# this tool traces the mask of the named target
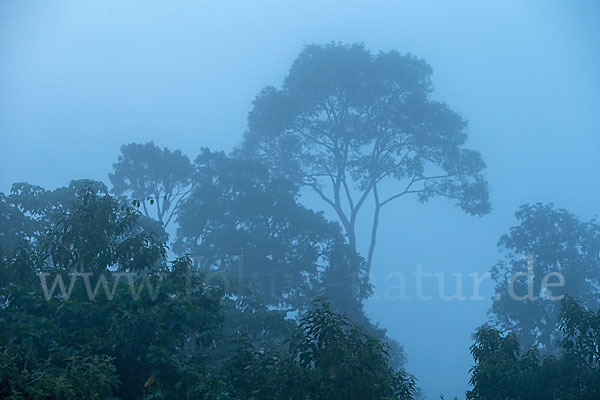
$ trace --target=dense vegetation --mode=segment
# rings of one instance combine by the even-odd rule
[[[1,291],[0,325],[4,326],[0,338],[0,396],[9,398],[56,399],[86,398],[159,399],[203,398],[228,399],[314,399],[409,398],[414,389],[414,378],[391,367],[388,345],[345,317],[333,311],[323,298],[303,306],[304,312],[297,322],[286,318],[286,313],[265,305],[259,287],[252,286],[250,281],[227,285],[208,281],[206,273],[194,272],[191,258],[183,257],[167,263],[165,235],[151,229],[157,226],[145,220],[139,212],[106,193],[98,183],[75,182],[64,193],[81,186],[68,203],[53,204],[45,210],[37,209],[47,229],[38,235],[33,219],[31,237],[25,232],[9,251],[3,252],[0,259]],[[55,195],[38,188],[39,198],[29,198],[37,206]],[[56,275],[64,278],[67,283],[54,285]],[[58,209],[54,218],[48,215]]]
[[[595,313],[583,307],[571,298],[567,297],[562,301],[562,311],[560,312],[558,328],[562,336],[558,344],[562,355],[558,357],[541,353],[535,346],[522,351],[516,333],[505,333],[488,326],[481,327],[474,335],[475,342],[471,347],[471,353],[476,363],[472,370],[471,382],[473,389],[467,392],[467,400],[501,400],[567,399],[590,400],[600,398],[600,354],[598,350],[600,342],[600,312]]]
[[[381,208],[399,197],[414,195],[423,203],[435,196],[449,198],[468,214],[481,215],[491,212],[482,156],[466,147],[466,122],[446,105],[429,99],[431,68],[422,60],[395,52],[372,55],[362,45],[307,46],[293,65],[281,89],[267,87],[256,97],[242,145],[229,155],[203,148],[192,162],[182,151],[157,148],[153,143],[125,144],[110,176],[111,190],[102,182],[79,180],[52,191],[26,183],[15,183],[10,193],[0,195],[0,398],[23,399],[389,399],[413,399],[419,396],[415,378],[404,370],[404,349],[366,316],[362,305],[374,290],[369,280]],[[467,399],[600,399],[600,225],[594,220],[586,222],[548,203],[521,206],[516,215],[518,224],[499,240],[502,258],[491,270],[497,293],[490,312],[491,320],[476,331],[471,351],[474,361]],[[357,252],[356,220],[368,200],[375,210],[366,257]],[[311,188],[334,211],[339,221],[331,221],[298,201],[301,188]],[[544,285],[544,277],[559,272],[565,284]],[[524,297],[506,296],[513,289]]]

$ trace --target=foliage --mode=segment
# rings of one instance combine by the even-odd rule
[[[504,334],[500,331],[489,326],[484,326],[478,329],[474,336],[475,342],[470,348],[476,365],[471,370],[471,384],[474,388],[467,392],[467,400],[537,400],[541,399],[556,400],[590,400],[600,398],[600,369],[598,351],[600,344],[600,314],[594,313],[577,303],[573,298],[567,297],[562,302],[562,310],[560,314],[559,327],[562,336],[561,347],[564,351],[560,359],[550,355],[542,356],[537,348],[532,347],[523,354],[515,333]]]
[[[70,356],[63,360],[43,360],[33,357],[26,347],[14,346],[5,349],[0,354],[0,381],[3,385],[0,389],[0,397],[11,399],[29,398],[34,399],[45,399],[50,398],[59,400],[80,399],[95,399],[99,400],[111,398],[113,392],[120,384],[117,378],[116,369],[110,357],[90,357]]]
[[[595,312],[580,304],[573,297],[568,297],[563,300],[561,312],[559,318],[559,328],[562,334],[562,338],[560,344],[565,352],[565,357],[569,358],[575,366],[574,370],[580,373],[576,380],[587,396],[600,396],[600,311]]]
[[[338,313],[333,312],[328,304],[322,299],[317,299],[310,310],[301,318],[295,331],[289,338],[289,347],[287,352],[272,352],[256,350],[242,337],[237,351],[228,364],[230,370],[244,372],[230,375],[229,379],[236,398],[269,399],[311,399],[315,400],[358,399],[364,400],[375,399],[412,399],[415,391],[415,379],[403,371],[395,371],[390,367],[388,349],[383,342],[365,333],[363,329]]]
[[[42,268],[58,269],[69,272],[78,271],[101,273],[111,270],[124,271],[138,271],[155,268],[165,262],[166,252],[165,237],[160,227],[156,230],[149,230],[138,212],[129,207],[123,205],[113,197],[107,194],[99,195],[88,187],[79,192],[70,208],[58,214],[54,220],[53,227],[40,238],[38,246],[39,256],[44,258],[47,265]]]
[[[98,195],[107,195],[107,188],[103,183],[89,180],[74,180],[66,187],[62,187],[55,190],[48,190],[38,186],[23,182],[13,184],[9,194],[0,193],[0,248],[7,250],[13,248],[22,239],[34,241],[42,235],[57,221],[57,217],[62,213],[68,211],[77,198],[78,193],[84,188]]]

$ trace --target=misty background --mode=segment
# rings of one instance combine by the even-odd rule
[[[250,2],[68,1],[42,2],[3,1],[0,5],[0,192],[9,192],[11,183],[25,181],[51,189],[66,185],[70,179],[85,178],[106,181],[123,143],[154,141],[158,146],[179,149],[194,159],[201,146],[228,152],[241,142],[252,100],[265,85],[280,85],[290,65],[305,44],[337,41],[348,43],[360,42],[374,52],[394,49],[424,58],[433,68],[434,99],[443,101],[469,121],[469,147],[480,151],[488,166],[485,175],[491,186],[492,213],[481,218],[468,216],[447,201],[434,199],[424,207],[411,198],[402,199],[383,211],[372,275],[377,292],[367,303],[367,312],[406,347],[408,368],[430,399],[441,394],[461,397],[466,389],[471,358],[468,351],[474,329],[485,321],[493,286],[489,279],[482,286],[483,301],[442,301],[435,278],[425,279],[424,294],[433,296],[433,301],[417,301],[410,276],[420,264],[424,272],[447,273],[447,294],[455,292],[451,273],[464,274],[463,295],[473,295],[468,273],[486,273],[499,258],[496,246],[499,237],[515,224],[514,213],[522,203],[553,202],[586,220],[599,213],[600,127],[600,4],[596,2],[527,1],[396,2],[388,1],[254,1]],[[389,275],[400,272],[406,276],[408,301],[385,299],[385,290],[399,282]],[[304,203],[313,208],[324,208],[308,194]],[[366,220],[360,243],[369,236]]]

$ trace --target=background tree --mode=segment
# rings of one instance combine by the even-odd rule
[[[177,218],[179,227],[174,248],[177,252],[190,254],[199,270],[223,273],[226,280],[237,285],[240,278],[258,289],[267,305],[292,310],[303,310],[317,295],[330,295],[339,309],[354,315],[362,314],[362,301],[369,293],[367,282],[361,281],[350,266],[350,250],[344,242],[338,224],[327,221],[323,216],[298,204],[296,187],[284,179],[275,177],[263,166],[256,162],[230,158],[221,153],[213,153],[204,148],[195,161],[194,189],[181,205]]]
[[[239,152],[242,156],[259,159],[275,173],[286,176],[297,184],[311,188],[334,210],[344,228],[352,248],[357,251],[356,221],[368,198],[372,197],[374,210],[369,248],[366,263],[367,277],[372,264],[380,213],[383,207],[402,196],[415,194],[422,203],[435,196],[443,196],[454,200],[468,214],[482,215],[490,211],[487,184],[481,173],[486,166],[478,153],[465,147],[467,140],[466,121],[446,105],[430,99],[432,88],[430,66],[422,60],[393,51],[373,54],[360,45],[307,45],[294,62],[280,89],[266,86],[256,98],[248,119],[248,131]]]
[[[126,195],[140,202],[146,217],[152,216],[147,207],[152,205],[156,213],[156,217],[166,229],[176,212],[180,202],[191,189],[191,183],[190,179],[193,169],[188,158],[178,150],[172,152],[166,148],[161,149],[152,142],[144,144],[133,143],[121,146],[121,153],[117,163],[113,164],[114,173],[109,173],[109,178],[113,186],[112,191],[118,195]]]
[[[598,295],[600,290],[600,226],[596,221],[582,222],[574,215],[563,209],[557,209],[552,204],[545,205],[539,203],[532,205],[523,205],[515,215],[520,224],[511,228],[508,234],[501,236],[498,245],[504,258],[492,268],[492,277],[496,282],[496,297],[490,311],[494,323],[503,330],[510,330],[516,334],[522,346],[526,348],[533,345],[539,346],[542,351],[554,352],[558,350],[557,343],[559,333],[556,325],[560,310],[560,299],[567,294],[588,307],[598,309],[600,302]],[[550,273],[559,273],[564,279],[564,285],[548,285],[544,291],[542,285],[543,278]],[[520,298],[514,298],[508,293],[510,283],[513,282],[514,292]],[[553,284],[560,283],[559,278],[555,275],[546,281]],[[533,277],[531,283],[527,276],[521,276],[516,279],[517,274],[528,275],[532,273]]]

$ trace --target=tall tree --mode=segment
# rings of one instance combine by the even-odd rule
[[[113,186],[112,191],[118,195],[127,195],[140,203],[147,218],[152,216],[147,206],[154,206],[155,216],[166,228],[173,218],[181,201],[191,189],[191,177],[193,169],[189,159],[178,150],[172,152],[166,148],[161,149],[152,142],[144,144],[133,143],[121,146],[121,153],[117,163],[113,164],[114,172],[109,174],[109,178]]]
[[[524,205],[515,213],[520,225],[512,227],[509,232],[500,238],[498,245],[503,257],[492,269],[492,277],[496,282],[496,296],[490,311],[495,324],[502,329],[514,331],[523,347],[535,345],[546,351],[553,352],[557,351],[558,329],[556,325],[560,310],[560,300],[567,294],[588,307],[598,309],[600,302],[598,295],[600,291],[600,226],[597,221],[583,222],[567,210],[558,209],[551,204],[546,205],[538,203],[533,205]]]
[[[367,259],[367,275],[372,265],[380,214],[383,207],[403,196],[416,195],[422,203],[438,195],[454,200],[468,214],[481,215],[490,211],[487,183],[482,175],[485,165],[478,152],[465,148],[467,122],[446,105],[430,98],[433,87],[430,79],[432,71],[427,63],[409,54],[401,54],[395,51],[373,54],[361,45],[328,44],[306,46],[294,62],[280,89],[266,86],[256,98],[248,119],[248,129],[239,152],[242,156],[259,159],[274,172],[288,177],[298,184],[311,188],[334,210],[343,226],[352,249],[358,250],[356,234],[357,219],[367,200],[372,199],[374,210]]]

